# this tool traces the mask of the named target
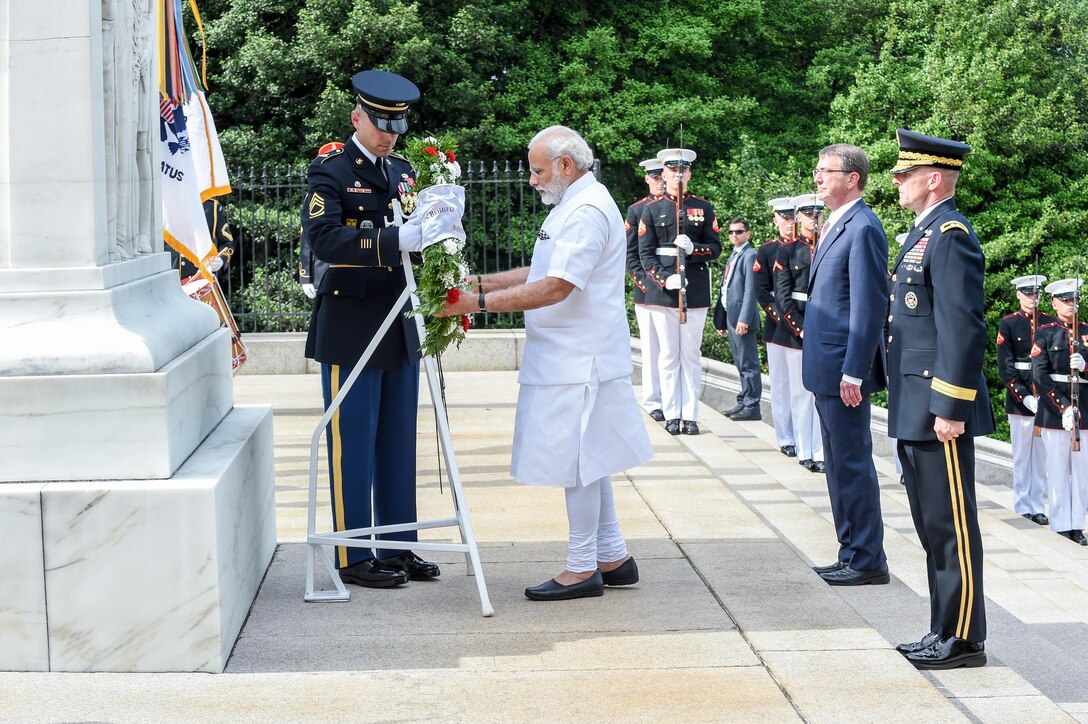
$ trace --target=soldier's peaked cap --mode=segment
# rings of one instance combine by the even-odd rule
[[[1078,289],[1081,285],[1080,279],[1070,278],[1056,281],[1046,286],[1045,291],[1060,300],[1068,301],[1076,299]]]
[[[653,159],[642,160],[639,164],[645,171],[647,173],[655,174],[660,172],[664,167],[664,165],[658,158],[651,158]]]
[[[824,202],[815,194],[804,194],[792,198],[791,202],[795,209],[808,211],[815,210],[823,210],[825,206]]]
[[[794,212],[793,197],[779,197],[771,200],[767,202],[772,208],[774,212],[784,215],[792,216]]]
[[[661,150],[657,155],[657,159],[666,167],[675,167],[688,168],[697,157],[696,153],[690,149],[672,148]]]
[[[971,150],[970,146],[961,142],[931,136],[900,128],[896,132],[899,149],[899,154],[896,164],[890,171],[892,175],[903,173],[924,166],[958,170],[962,167],[964,158]]]
[[[409,128],[406,120],[410,105],[417,102],[421,95],[416,85],[402,76],[382,70],[366,70],[355,74],[352,79],[356,101],[368,115],[378,129],[388,133],[402,134]]]
[[[1026,275],[1011,280],[1011,284],[1018,290],[1026,294],[1038,294],[1042,289],[1044,284],[1048,279],[1042,275]]]

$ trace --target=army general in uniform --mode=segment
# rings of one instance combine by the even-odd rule
[[[303,232],[316,258],[329,265],[318,286],[305,354],[321,363],[323,398],[327,409],[406,286],[401,251],[421,251],[424,245],[417,212],[401,227],[387,225],[393,220],[392,200],[398,197],[398,184],[415,176],[407,160],[391,153],[399,135],[406,131],[409,106],[420,98],[415,84],[393,73],[368,69],[352,77],[357,104],[350,116],[356,132],[340,147],[318,157],[309,168],[308,185],[301,216]],[[398,314],[330,422],[327,433],[333,525],[336,531],[416,521],[415,473],[416,429],[420,353],[415,321]],[[409,551],[387,551],[339,546],[335,560],[343,582],[375,588],[396,586],[413,579],[437,578],[440,569]],[[414,530],[379,536],[387,540],[416,541]]]
[[[974,479],[974,438],[994,432],[995,426],[982,366],[987,342],[983,280],[985,257],[972,227],[956,207],[954,192],[964,157],[971,149],[965,144],[898,129],[900,156],[892,171],[902,205],[918,214],[894,264],[887,342],[889,436],[895,436],[914,524],[927,560],[931,618],[928,633],[918,641],[896,647],[918,668],[935,669],[985,665],[986,627],[982,544],[978,521]]]

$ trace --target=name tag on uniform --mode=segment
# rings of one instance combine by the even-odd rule
[[[372,193],[372,189],[368,187],[347,187],[345,192],[352,193],[363,193],[368,194]]]

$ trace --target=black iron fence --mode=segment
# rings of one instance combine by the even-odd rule
[[[304,331],[309,323],[311,302],[306,298],[298,281],[300,226],[300,212],[306,187],[306,168],[281,166],[236,170],[230,175],[234,193],[221,199],[230,220],[237,248],[222,280],[235,318],[242,332],[271,332]],[[529,173],[522,162],[475,162],[464,163],[461,182],[466,190],[465,228],[467,233],[466,254],[472,272],[487,273],[529,264],[537,229],[547,213],[528,181]],[[486,314],[475,320],[476,326],[521,327],[521,313]]]

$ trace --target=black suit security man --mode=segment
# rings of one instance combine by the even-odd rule
[[[931,614],[928,633],[917,642],[896,647],[919,669],[984,666],[986,629],[983,583],[983,556],[974,483],[974,437],[990,434],[995,427],[982,365],[987,341],[983,281],[986,260],[971,225],[956,208],[954,192],[964,157],[971,149],[965,144],[898,129],[900,156],[892,171],[900,205],[918,214],[894,264],[887,339],[889,435],[896,438],[914,525],[926,554]]]
[[[309,168],[308,185],[301,216],[303,231],[317,259],[330,264],[318,287],[305,354],[321,363],[324,403],[328,407],[406,286],[401,251],[420,251],[425,245],[416,213],[402,227],[390,226],[399,186],[415,175],[407,160],[391,153],[399,135],[406,131],[409,106],[420,98],[418,88],[405,78],[384,71],[370,70],[357,73],[352,80],[357,104],[350,116],[356,132],[340,147],[318,157]],[[330,423],[327,435],[334,530],[414,522],[416,518],[415,479],[416,422],[420,354],[415,322],[400,314],[378,345]],[[440,568],[407,551],[398,554],[353,547],[338,547],[336,560],[343,582],[377,588],[396,586],[410,579],[437,578]],[[380,536],[387,540],[416,541],[414,530]]]

